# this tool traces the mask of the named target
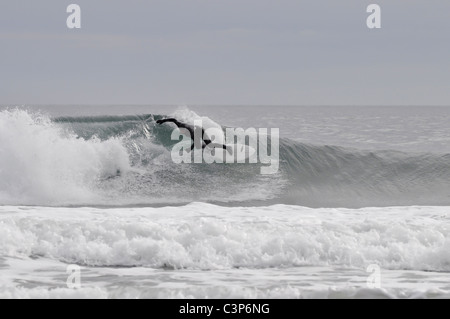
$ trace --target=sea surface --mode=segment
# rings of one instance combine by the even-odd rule
[[[97,106],[57,105],[50,106],[4,105],[0,110],[0,298],[446,298],[450,295],[450,107],[266,106],[151,106],[114,105]],[[278,171],[270,176],[261,174],[262,164],[174,164],[170,151],[178,141],[171,140],[172,124],[159,125],[155,122],[168,116],[189,123],[201,120],[207,128],[278,128],[280,132]]]

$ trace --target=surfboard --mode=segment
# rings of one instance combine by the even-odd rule
[[[225,144],[231,151],[232,157],[228,151],[221,148],[216,148],[213,156],[212,157],[216,162],[231,163],[245,163],[249,161],[247,160],[256,154],[256,150],[252,147],[242,144],[238,143],[236,144]],[[229,156],[234,159],[233,161],[227,160],[227,155]]]

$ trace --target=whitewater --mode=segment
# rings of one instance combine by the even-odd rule
[[[102,107],[4,107],[0,111],[0,298],[446,298],[450,297],[450,131],[447,125],[450,115],[446,108],[418,107],[414,108],[240,107],[194,107],[188,108],[106,106]],[[172,126],[157,126],[156,120],[170,116],[189,122],[200,119],[209,127],[251,127],[280,128],[280,171],[273,175],[260,175],[260,164],[173,164],[170,155]],[[81,267],[81,288],[71,290],[66,284],[68,264]],[[371,287],[368,282],[374,264],[381,269],[380,287]]]

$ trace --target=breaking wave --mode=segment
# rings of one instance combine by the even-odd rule
[[[393,151],[370,151],[321,145],[309,145],[286,139],[280,140],[280,171],[274,175],[260,175],[260,164],[173,164],[170,155],[171,148],[177,141],[171,141],[172,126],[168,125],[156,126],[155,121],[166,116],[153,114],[134,116],[65,117],[51,118],[46,115],[17,109],[0,111],[0,205],[11,205],[80,206],[85,205],[108,206],[143,206],[187,204],[193,202],[205,202],[233,206],[256,206],[272,204],[291,204],[314,207],[350,207],[408,205],[450,205],[450,155],[404,153]],[[220,124],[186,109],[170,115],[188,122],[201,118],[205,126],[221,128]]]

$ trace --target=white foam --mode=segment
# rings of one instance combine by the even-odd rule
[[[261,290],[257,289],[233,287],[234,288],[212,287],[208,288],[204,287],[193,287],[181,289],[174,289],[144,290],[132,287],[112,288],[87,288],[74,290],[65,288],[48,289],[40,288],[34,289],[18,287],[0,287],[0,299],[116,299],[233,299],[446,299],[450,298],[450,292],[437,289],[410,291],[412,290],[392,289],[344,288],[332,288],[320,290],[312,290],[287,287],[272,289]]]
[[[130,166],[127,152],[119,139],[112,139],[103,142],[95,138],[88,141],[77,137],[51,122],[49,118],[43,115],[31,114],[23,110],[0,111],[0,204],[12,204],[55,205],[88,202],[95,196],[91,190],[100,179],[117,174],[117,170],[126,171]]]
[[[35,288],[35,289],[19,287],[4,287],[0,286],[0,299],[104,299],[108,298],[108,293],[105,289],[95,288],[74,289],[62,288],[49,289],[47,288]]]
[[[449,296],[450,286],[448,275],[450,268],[450,207],[404,207],[349,209],[312,209],[295,206],[278,205],[269,207],[230,208],[198,203],[194,203],[184,207],[104,209],[84,208],[0,207],[0,267],[2,274],[0,282],[0,297],[15,298],[62,298],[66,297],[115,298],[395,298],[443,298]],[[83,287],[79,292],[67,291],[65,266],[73,263],[82,265]],[[382,289],[368,289],[366,268],[372,264],[380,265],[382,273]]]
[[[14,207],[1,207],[0,212],[0,233],[4,234],[0,240],[0,255],[23,257],[36,255],[48,257],[67,262],[96,266],[140,266],[156,268],[167,267],[197,269],[228,269],[238,267],[257,268],[280,267],[293,267],[311,265],[336,265],[360,267],[375,263],[387,269],[450,271],[450,210],[446,207],[367,208],[359,210],[337,209],[310,209],[301,207],[281,205],[257,208],[228,208],[198,203],[176,208],[101,209],[84,208],[29,208],[25,210]]]
[[[179,108],[171,114],[179,120],[186,123],[194,124],[195,121],[201,121],[204,129],[214,128],[218,128],[221,129],[221,126],[210,118],[205,116],[201,116],[196,113],[188,108],[186,107],[179,107]]]
[[[415,271],[391,271],[383,270],[380,288],[369,288],[366,283],[368,274],[364,270],[352,268],[332,267],[271,268],[263,269],[232,269],[221,271],[161,270],[141,268],[126,268],[80,267],[80,287],[74,290],[67,288],[67,265],[59,262],[41,258],[37,259],[24,259],[8,258],[1,263],[2,273],[0,280],[0,298],[184,298],[265,298],[436,298],[448,298],[450,294],[450,283],[447,274]]]

